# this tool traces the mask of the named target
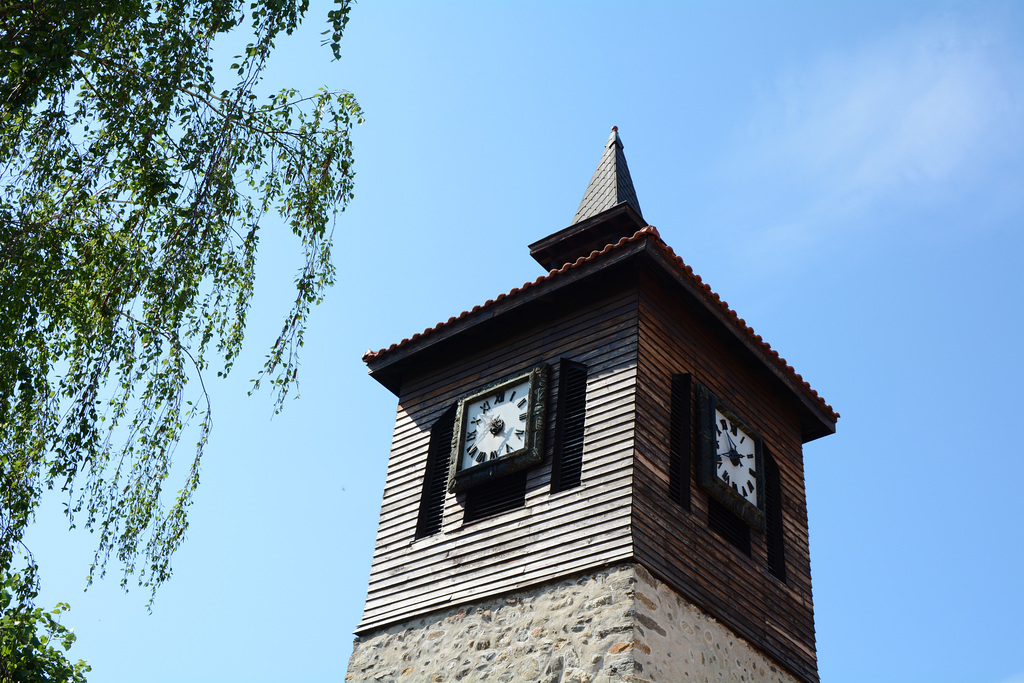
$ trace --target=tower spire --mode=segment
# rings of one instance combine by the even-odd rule
[[[601,158],[570,226],[529,245],[531,256],[547,270],[555,269],[629,236],[647,225],[642,215],[623,152],[623,145],[619,137],[617,128],[613,126]]]
[[[572,222],[573,226],[606,210],[623,203],[628,204],[642,219],[642,214],[623,151],[623,144],[618,134],[618,126],[613,126],[601,158],[586,190]]]

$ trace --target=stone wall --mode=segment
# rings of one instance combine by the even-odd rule
[[[406,682],[441,681],[537,681],[545,683],[607,683],[623,681],[674,683],[695,682],[796,683],[795,679],[712,618],[702,613],[638,565],[624,564],[441,612],[371,632],[356,640],[345,681]]]

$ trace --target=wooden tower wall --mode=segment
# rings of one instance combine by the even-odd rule
[[[460,345],[447,347],[444,355],[422,363],[423,372],[403,378],[365,610],[357,634],[435,609],[504,593],[581,570],[631,558],[634,552],[630,532],[633,438],[635,411],[638,294],[635,271],[626,271],[596,287],[592,284],[533,308],[513,326],[505,318],[500,325],[460,336]],[[463,526],[463,497],[447,494],[442,532],[416,540],[416,524],[432,423],[466,392],[542,361],[550,363],[545,464],[528,472],[526,506]],[[582,362],[588,368],[582,486],[552,494],[550,488],[552,445],[557,408],[558,362],[562,358]]]
[[[817,681],[800,422],[790,399],[745,350],[739,349],[696,313],[682,292],[644,273],[640,287],[638,386],[633,534],[635,557],[666,583],[729,626],[806,681]],[[774,578],[767,568],[764,534],[752,530],[749,558],[708,528],[708,494],[697,485],[696,398],[696,383],[701,383],[758,427],[780,470],[783,503],[786,583]],[[690,454],[690,511],[671,499],[669,493],[669,454],[672,375],[676,373],[689,373],[693,384],[688,423]]]

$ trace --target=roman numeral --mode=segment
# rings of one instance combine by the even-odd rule
[[[509,444],[507,442],[505,445],[506,451],[506,453],[511,453],[513,450]]]
[[[524,407],[527,401],[527,399],[528,398],[524,397],[519,400],[516,405],[521,409]]]
[[[477,451],[478,450],[476,445],[471,444],[469,448],[467,449],[467,453],[471,456],[473,456]]]
[[[504,401],[504,391],[503,391],[495,395],[495,403],[500,403]]]
[[[473,429],[473,431],[466,434],[466,439],[469,440],[475,439],[477,435],[477,431]]]
[[[727,422],[724,418],[720,420],[721,426],[721,430],[728,430],[729,427]]]
[[[493,459],[498,457],[498,452],[496,451],[492,451],[489,455],[489,459]]]
[[[521,438],[523,438],[525,434],[525,430],[521,429],[517,429],[516,431],[515,429],[515,435]]]
[[[521,422],[525,422],[527,420],[528,414],[527,412],[524,412],[519,415],[519,419]]]
[[[491,407],[489,401],[485,401],[481,406],[481,410],[484,412],[491,410]]]
[[[513,390],[509,397],[509,401],[511,401],[513,400],[516,393],[516,390]]]

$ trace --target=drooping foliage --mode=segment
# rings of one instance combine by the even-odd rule
[[[68,603],[59,603],[50,611],[32,605],[36,595],[34,578],[35,566],[25,568],[25,573],[6,574],[0,578],[0,661],[0,683],[39,683],[59,681],[70,683],[85,683],[85,674],[92,668],[82,660],[72,663],[66,659],[65,653],[76,639],[73,631],[60,623],[60,615],[70,609]]]
[[[260,97],[261,83],[276,40],[297,28],[308,8],[303,0],[0,0],[0,575],[19,586],[6,610],[31,608],[37,576],[23,535],[46,489],[60,490],[71,523],[94,530],[98,542],[90,577],[102,575],[112,555],[123,569],[123,586],[133,577],[153,591],[171,575],[170,557],[182,541],[212,418],[204,382],[230,370],[242,347],[261,231],[267,215],[290,227],[301,261],[294,301],[258,378],[273,384],[279,406],[296,379],[296,357],[307,315],[335,278],[330,256],[334,215],[352,198],[351,128],[363,116],[351,93],[323,91],[306,98],[291,89]],[[350,0],[339,0],[328,15],[327,40],[337,58]],[[221,65],[215,44],[242,32],[252,32],[243,54]],[[188,435],[189,462],[182,480],[170,478],[176,445]]]

